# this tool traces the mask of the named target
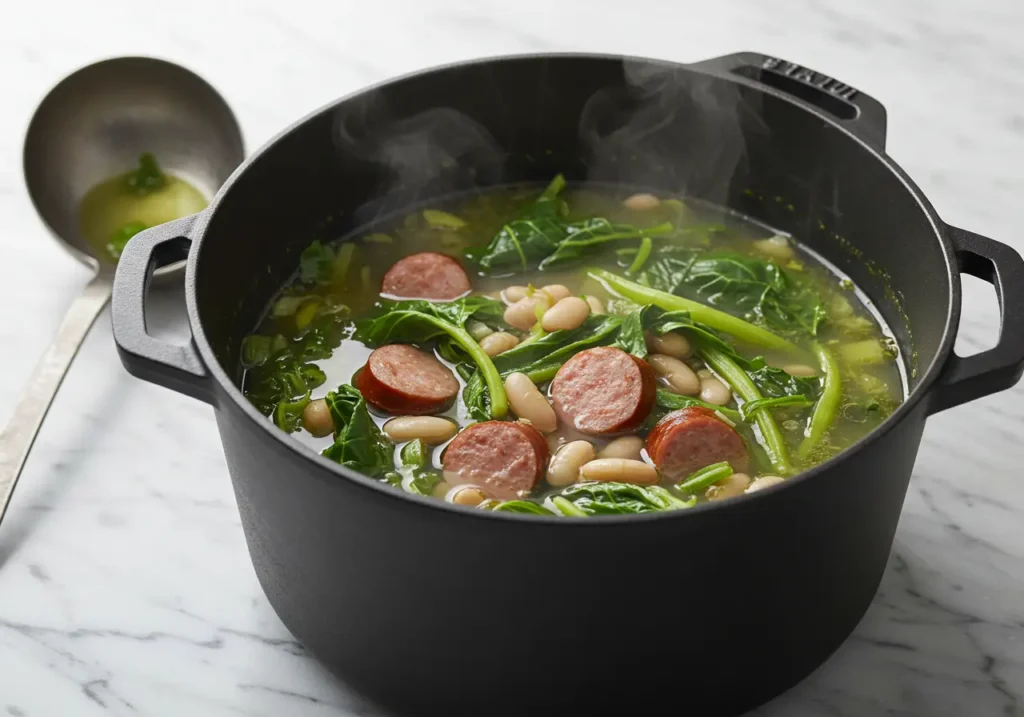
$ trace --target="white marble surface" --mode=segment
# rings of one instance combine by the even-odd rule
[[[5,4],[0,31],[0,347],[0,415],[2,420],[87,274],[48,240],[28,201],[21,178],[21,138],[34,105],[57,79],[82,64],[117,54],[152,54],[185,63],[223,90],[254,149],[289,121],[338,95],[398,73],[433,64],[487,54],[553,50],[613,51],[689,61],[741,49],[757,49],[814,67],[875,95],[889,108],[889,151],[925,189],[945,219],[1024,249],[1020,208],[1024,153],[1024,5],[1015,0],[985,0],[967,5],[956,0],[778,0],[771,2],[570,1],[322,2],[35,2]],[[203,404],[129,378],[117,360],[106,317],[100,317],[58,397],[0,532],[0,714],[22,717],[114,715],[373,715],[296,645],[269,607],[250,567],[211,411]],[[1024,457],[1024,389],[1020,388],[939,415],[930,422],[879,597],[852,638],[814,676],[755,714],[761,717],[859,716],[1020,717],[1024,712]],[[993,342],[998,323],[991,288],[968,284],[959,348],[966,353]],[[158,323],[180,332],[174,307],[182,297],[172,290],[158,304]]]

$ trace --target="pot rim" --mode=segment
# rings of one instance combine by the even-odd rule
[[[186,307],[194,343],[206,367],[221,389],[248,418],[260,426],[268,438],[292,453],[297,460],[308,461],[334,475],[329,476],[320,471],[309,473],[316,480],[346,479],[356,486],[388,495],[395,500],[445,513],[455,518],[475,518],[482,521],[502,520],[528,525],[564,526],[571,529],[627,524],[643,525],[650,521],[679,519],[685,516],[701,516],[724,509],[735,509],[750,502],[768,499],[780,492],[793,489],[862,452],[878,441],[898,423],[907,418],[928,395],[952,352],[961,313],[961,288],[954,248],[935,209],[910,177],[882,150],[874,148],[826,113],[795,97],[737,75],[728,77],[688,64],[646,57],[607,53],[556,52],[499,55],[447,63],[414,71],[353,91],[306,114],[270,138],[235,170],[197,220],[191,232],[192,244],[186,269],[185,288]],[[528,60],[555,60],[559,59],[585,59],[636,62],[675,68],[738,83],[773,96],[813,115],[858,144],[884,166],[907,190],[930,224],[943,256],[949,295],[945,327],[936,353],[900,406],[880,425],[858,442],[824,462],[797,474],[776,486],[721,502],[706,502],[685,510],[663,511],[627,515],[593,516],[587,520],[572,520],[565,517],[488,511],[456,505],[434,498],[409,494],[329,460],[279,429],[252,405],[217,360],[199,317],[196,295],[196,265],[204,243],[207,225],[240,176],[283,138],[313,119],[331,111],[355,98],[388,86],[459,67]]]

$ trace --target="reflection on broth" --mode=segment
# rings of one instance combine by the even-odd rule
[[[620,194],[600,186],[567,187],[559,176],[547,186],[511,186],[410,211],[401,217],[360,229],[342,242],[307,247],[294,278],[276,295],[258,329],[242,342],[243,389],[252,403],[280,427],[333,460],[405,491],[489,510],[577,517],[675,510],[769,488],[851,446],[883,421],[904,398],[897,348],[852,284],[794,241],[735,214],[696,202],[646,193]]]

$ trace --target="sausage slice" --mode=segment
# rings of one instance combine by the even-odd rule
[[[368,403],[380,410],[391,413],[408,415],[433,414],[450,408],[461,386],[452,371],[430,354],[405,344],[392,344],[378,348],[372,352],[366,364],[356,375],[354,383]]]
[[[558,371],[551,384],[551,395],[556,410],[562,420],[572,425],[580,432],[593,435],[613,434],[633,429],[644,421],[654,405],[656,390],[656,380],[652,368],[644,361],[614,347],[599,347],[580,352],[566,362]]]
[[[402,298],[451,300],[466,294],[471,288],[469,279],[459,262],[453,258],[443,254],[432,252],[422,252],[407,256],[394,264],[387,272],[382,281],[381,294]]]
[[[534,488],[544,473],[549,457],[548,442],[538,430],[527,424],[502,421],[489,421],[471,425],[458,434],[447,447],[442,457],[445,480],[453,485],[471,484],[480,487],[492,498],[507,500],[524,497]]]
[[[702,407],[689,407],[666,414],[649,433],[646,443],[648,455],[664,476],[673,481],[681,480],[698,470],[712,464],[727,461],[737,473],[745,473],[749,467],[749,456],[743,440],[735,430],[717,417],[712,410]]]

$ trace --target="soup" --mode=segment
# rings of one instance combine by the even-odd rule
[[[152,154],[146,152],[140,156],[138,168],[104,181],[90,189],[81,201],[79,208],[79,227],[83,236],[95,250],[95,255],[111,263],[116,263],[128,241],[136,234],[147,228],[199,212],[207,206],[206,197],[196,188],[184,180],[163,171]]]
[[[853,445],[884,420],[903,399],[905,381],[895,342],[854,284],[792,239],[734,213],[693,201],[644,193],[627,196],[598,184],[570,187],[558,176],[548,185],[506,187],[421,208],[363,229],[335,243],[313,242],[303,253],[295,277],[275,296],[258,328],[242,343],[243,392],[269,419],[325,456],[402,490],[480,509],[575,517],[677,510],[775,486]]]

